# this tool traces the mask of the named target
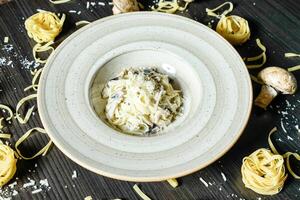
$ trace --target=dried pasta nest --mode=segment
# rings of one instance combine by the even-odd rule
[[[246,42],[250,37],[250,29],[247,20],[241,17],[234,15],[230,15],[232,16],[225,16],[221,18],[217,25],[216,30],[222,36],[233,45],[240,45]]]
[[[62,15],[61,20],[55,13],[44,11],[46,12],[40,12],[35,14],[28,18],[25,22],[25,27],[27,31],[29,37],[34,39],[37,43],[43,43],[53,41],[57,35],[61,32],[63,24],[65,20],[65,15]]]
[[[15,173],[17,168],[16,166],[17,160],[14,155],[14,151],[8,146],[0,142],[0,187],[1,187],[11,180],[13,177]]]
[[[242,180],[247,188],[249,188],[256,192],[260,194],[267,195],[271,195],[279,193],[283,187],[287,176],[285,172],[284,160],[283,156],[274,154],[268,149],[261,148],[257,150],[248,156],[243,159],[243,164],[241,169],[242,175]]]

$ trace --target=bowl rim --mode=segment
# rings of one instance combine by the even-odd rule
[[[191,169],[182,171],[172,175],[164,176],[157,176],[153,177],[143,176],[139,176],[135,177],[123,175],[117,175],[91,166],[82,161],[78,158],[67,151],[61,143],[51,133],[50,128],[48,125],[46,117],[47,114],[42,112],[41,108],[45,106],[42,103],[43,95],[42,90],[45,86],[45,82],[40,81],[39,84],[37,95],[38,112],[43,125],[48,135],[53,142],[58,148],[61,151],[69,158],[76,163],[89,170],[100,175],[120,180],[138,182],[151,182],[162,181],[173,178],[176,178],[188,175],[208,166],[220,158],[231,149],[238,140],[247,126],[250,116],[252,108],[253,90],[251,81],[249,76],[247,77],[247,84],[249,88],[249,99],[247,107],[247,111],[243,122],[239,130],[231,140],[231,142],[220,153],[216,154],[214,158],[209,160],[209,161]],[[154,12],[144,11],[135,12],[127,13],[116,15],[109,16],[96,20],[90,24],[83,27],[73,33],[64,40],[49,57],[48,61],[55,57],[59,49],[63,48],[66,44],[76,36],[87,29],[91,27],[95,24],[99,24],[108,20],[116,18],[137,15],[135,16],[143,15],[147,15],[166,16],[183,20],[189,23],[197,24],[199,26],[214,34],[223,41],[224,45],[227,45],[236,55],[236,59],[240,59],[241,63],[244,63],[241,57],[232,45],[221,36],[214,31],[203,24],[189,18],[177,15],[171,14]],[[41,75],[40,79],[43,80],[46,72],[50,66],[49,62],[47,62]],[[247,69],[245,64],[242,65]]]

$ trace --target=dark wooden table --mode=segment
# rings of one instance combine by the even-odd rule
[[[254,107],[248,125],[240,139],[226,155],[208,167],[188,176],[180,178],[180,187],[173,189],[167,182],[153,183],[143,183],[139,184],[142,190],[153,199],[288,199],[300,199],[300,181],[289,176],[284,188],[279,194],[272,196],[265,196],[257,194],[245,188],[242,182],[240,170],[243,157],[249,154],[258,148],[267,147],[267,137],[270,129],[277,125],[279,130],[274,136],[274,141],[281,152],[290,151],[297,152],[300,147],[300,133],[298,129],[300,114],[299,110],[300,100],[299,90],[294,96],[282,95],[276,98],[268,110],[264,111]],[[74,31],[76,21],[83,20],[93,21],[112,14],[111,7],[106,0],[91,0],[87,10],[87,1],[81,0],[72,0],[68,3],[59,5],[52,4],[46,0],[14,0],[11,2],[0,6],[0,103],[6,104],[14,108],[19,99],[31,93],[23,91],[24,87],[30,85],[31,79],[30,69],[42,66],[35,66],[31,52],[34,43],[26,34],[24,26],[24,20],[41,9],[68,14],[62,36]],[[30,161],[19,161],[16,177],[10,183],[17,181],[17,185],[4,187],[0,193],[0,199],[9,196],[16,190],[13,199],[83,199],[89,195],[96,199],[139,199],[132,188],[134,183],[115,180],[98,175],[87,170],[73,162],[61,153],[57,148],[53,147],[47,155]],[[255,38],[260,38],[267,47],[267,62],[265,66],[275,65],[286,68],[300,63],[300,58],[284,58],[284,52],[300,52],[300,0],[234,0],[235,8],[232,14],[239,15],[249,20],[252,33],[250,41],[236,49],[244,56],[253,56],[258,54],[259,50],[255,44]],[[219,0],[197,0],[189,6],[188,11],[180,14],[206,24],[213,18],[208,18],[205,13],[205,8],[212,8],[223,2]],[[27,125],[21,125],[15,122],[7,127],[14,137],[9,142],[13,144],[25,132],[32,127],[42,126],[37,113]],[[47,138],[40,135],[35,135],[21,148],[26,152],[32,152],[47,142]],[[260,86],[254,83],[254,97],[259,91]],[[36,182],[31,186],[25,187],[23,185],[33,180]],[[153,5],[152,1],[143,1],[144,6]],[[9,37],[9,42],[5,45],[3,41],[4,36]],[[300,83],[300,72],[293,72]],[[208,188],[199,180],[200,177],[208,183]],[[38,181],[48,179],[49,186]],[[31,191],[41,188],[41,192],[35,194]],[[259,70],[249,70],[255,76]],[[72,177],[74,169],[77,173],[77,178]],[[227,181],[223,180],[221,173],[225,174]],[[297,169],[300,163],[293,162]],[[99,5],[98,2],[104,2],[105,6]]]

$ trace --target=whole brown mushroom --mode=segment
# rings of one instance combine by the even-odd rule
[[[130,12],[139,11],[139,5],[137,1],[138,0],[113,0],[113,5],[114,5],[112,10],[114,15],[117,14]]]
[[[255,100],[255,105],[256,105],[264,109],[268,106],[271,102],[280,92],[283,94],[294,94],[296,91],[297,87],[297,83],[296,79],[293,74],[286,70],[282,68],[278,67],[268,67],[264,69],[258,74],[258,79],[264,84],[261,89],[260,93]]]

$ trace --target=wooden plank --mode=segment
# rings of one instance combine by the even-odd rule
[[[277,126],[279,130],[274,136],[277,145],[282,152],[289,150],[294,151],[300,149],[299,134],[295,126],[299,125],[300,112],[298,108],[300,103],[299,91],[295,96],[280,96],[272,103],[272,107],[264,112],[254,107],[249,124],[237,144],[218,161],[206,168],[193,174],[179,179],[181,187],[174,189],[166,183],[139,183],[141,189],[152,198],[161,200],[180,199],[257,199],[265,197],[244,188],[241,178],[240,170],[242,158],[260,147],[267,147],[267,134],[272,127]],[[19,99],[29,94],[29,92],[24,92],[23,88],[29,85],[32,77],[29,70],[33,68],[31,49],[35,43],[27,37],[24,27],[24,19],[35,13],[38,8],[67,14],[67,19],[62,36],[74,30],[74,22],[81,20],[93,21],[112,14],[108,1],[93,1],[73,0],[67,4],[53,5],[47,1],[33,0],[15,0],[9,3],[0,6],[0,102],[8,105],[14,108]],[[47,156],[39,158],[33,161],[20,161],[18,165],[17,180],[18,185],[14,187],[19,192],[13,199],[82,199],[90,195],[95,199],[111,199],[115,198],[130,199],[139,199],[132,189],[134,183],[115,180],[97,175],[81,167],[62,154],[57,148],[53,147]],[[234,0],[235,8],[232,13],[244,17],[249,20],[252,32],[251,40],[237,49],[242,56],[249,56],[256,55],[259,51],[254,42],[255,38],[260,38],[267,47],[268,60],[266,66],[274,65],[285,67],[292,66],[300,63],[300,59],[289,59],[284,57],[284,52],[300,52],[300,17],[299,12],[300,6],[299,2],[291,0],[282,1],[278,0],[267,0],[263,1],[251,0],[244,1]],[[213,19],[206,17],[205,8],[212,8],[224,2],[219,0],[199,1],[192,2],[187,11],[189,12],[180,14],[206,24]],[[295,199],[300,198],[300,183],[296,180],[289,178],[282,192],[266,199]],[[26,126],[15,123],[7,128],[13,135],[11,143],[15,142],[22,134],[32,127],[42,126],[37,113]],[[29,182],[28,177],[37,182],[47,178],[51,189],[43,189],[42,193],[32,194],[33,187],[21,189],[23,184]],[[28,153],[47,142],[47,138],[37,135],[24,146],[24,151]],[[147,7],[153,4],[152,1],[140,1]],[[260,86],[254,84],[254,94],[257,95]],[[8,35],[9,39],[8,44],[4,44],[2,39]],[[95,2],[96,6],[91,6],[87,9],[87,2]],[[75,169],[79,177],[72,179],[72,174]],[[201,178],[209,184],[207,188],[199,179]],[[105,2],[105,6],[97,5],[98,2]],[[221,173],[225,174],[227,181],[223,180]],[[260,70],[250,70],[254,75]],[[294,72],[299,81],[299,72]],[[69,13],[70,9],[77,13]],[[0,196],[6,196],[0,192]]]

